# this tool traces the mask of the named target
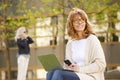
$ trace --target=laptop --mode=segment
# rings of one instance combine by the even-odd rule
[[[46,71],[49,71],[55,68],[62,68],[62,66],[59,61],[55,55],[56,54],[49,54],[45,55],[42,55],[38,56],[38,58],[41,63],[43,67]]]

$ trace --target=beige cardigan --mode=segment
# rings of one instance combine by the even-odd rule
[[[86,50],[86,52],[85,57],[86,55],[85,64],[86,65],[80,66],[80,70],[77,72],[75,73],[79,76],[80,80],[104,80],[104,72],[106,65],[106,63],[104,53],[100,43],[97,37],[96,36],[91,34],[87,39]],[[72,61],[73,63],[72,57],[71,44],[73,40],[72,40],[68,42],[66,46],[66,59],[68,59]]]

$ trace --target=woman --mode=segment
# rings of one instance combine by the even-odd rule
[[[18,48],[18,60],[17,58],[18,66],[18,73],[17,80],[26,80],[26,77],[28,65],[30,56],[30,49],[29,44],[33,43],[33,41],[31,37],[29,35],[28,37],[28,32],[26,28],[25,27],[21,27],[17,29],[15,37],[15,41],[17,42]]]
[[[66,48],[66,54],[65,58],[71,61],[72,64],[69,67],[66,63],[65,65],[65,69],[71,70],[74,72],[64,70],[56,69],[53,70],[47,73],[47,80],[104,80],[104,72],[106,65],[106,63],[104,53],[100,43],[98,39],[93,31],[87,15],[83,10],[76,8],[75,8],[69,13],[67,23],[66,27],[67,26],[68,35],[73,39],[67,43]]]

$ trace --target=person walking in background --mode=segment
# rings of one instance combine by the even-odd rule
[[[65,59],[69,60],[72,64],[68,65],[64,63],[64,69],[54,69],[48,72],[46,76],[46,80],[104,80],[104,71],[106,67],[106,63],[104,53],[101,45],[100,42],[96,36],[92,28],[91,23],[90,23],[87,15],[84,10],[77,8],[73,8],[75,9],[71,10],[68,16],[67,23],[66,25],[68,34],[71,38],[72,39],[68,42],[66,46],[66,50]],[[66,69],[68,70],[65,70]]]
[[[18,73],[17,80],[26,80],[26,77],[28,65],[30,56],[30,49],[29,44],[32,44],[34,42],[30,36],[28,36],[28,32],[26,28],[25,27],[21,27],[16,30],[15,39],[16,43],[17,41],[18,49],[18,54],[17,58],[18,68]]]

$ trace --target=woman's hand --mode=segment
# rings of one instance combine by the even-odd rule
[[[77,64],[72,64],[69,66],[65,64],[65,67],[69,70],[75,71],[78,72],[80,68]]]
[[[80,67],[76,64],[72,64],[71,66],[70,64],[71,70],[78,72],[79,72]]]

